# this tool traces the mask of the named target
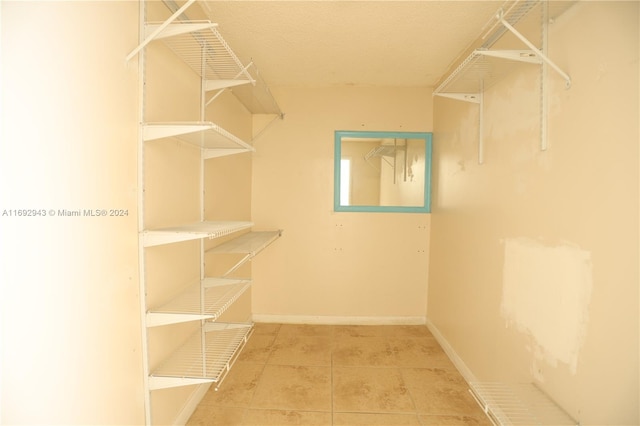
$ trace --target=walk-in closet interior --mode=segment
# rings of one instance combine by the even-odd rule
[[[222,424],[206,418],[229,384],[237,401],[243,379],[251,376],[256,389],[244,387],[241,402],[230,407],[239,424],[355,424],[636,425],[640,423],[640,3],[636,1],[439,1],[234,1],[218,0],[12,1],[0,2],[2,105],[0,204],[2,351],[0,424]],[[440,383],[453,401],[442,413],[430,399],[431,381]],[[307,410],[283,403],[285,393],[314,395]],[[372,408],[376,397],[386,400],[387,411]],[[314,368],[324,372],[315,379],[299,379]],[[381,391],[390,382],[398,392]],[[343,398],[348,387],[357,399]]]

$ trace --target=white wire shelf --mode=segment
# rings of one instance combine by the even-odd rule
[[[487,382],[472,382],[470,391],[478,403],[495,425],[503,426],[514,425],[551,425],[555,426],[568,425],[577,425],[578,423],[573,419],[549,397],[533,384],[511,384]]]
[[[250,324],[238,324],[208,323],[204,326],[204,332],[196,332],[162,364],[149,375],[149,385],[152,390],[203,383],[215,383],[218,387],[226,376],[250,336],[254,326]]]
[[[463,59],[460,63],[441,83],[434,91],[434,95],[443,96],[470,102],[480,103],[479,94],[492,86],[521,63],[540,64],[545,62],[550,65],[566,79],[569,86],[570,78],[552,62],[543,51],[513,27],[526,17],[538,20],[541,28],[546,15],[543,11],[544,0],[517,0],[507,2],[485,26],[488,30],[474,43],[477,47]],[[509,32],[513,37],[511,43],[520,47],[524,44],[528,49],[490,49],[490,48]],[[554,6],[546,13],[552,16],[557,16],[565,11],[570,2],[553,2]],[[542,30],[539,29],[535,37],[542,38]]]
[[[243,152],[255,151],[254,147],[212,122],[167,122],[163,123],[149,123],[143,124],[143,140],[148,141],[170,137],[174,137],[187,143],[203,148],[207,151],[205,157],[209,158],[213,157],[233,154]]]
[[[249,111],[255,114],[274,114],[282,118],[284,115],[264,80],[262,78],[257,68],[253,65],[255,79],[253,85],[237,85],[231,89],[232,92]]]
[[[258,114],[275,114],[282,117],[282,112],[267,86],[261,78],[257,69],[252,62],[245,66],[236,55],[217,29],[217,24],[207,21],[183,21],[177,20],[169,23],[150,22],[145,25],[145,40],[141,46],[145,45],[153,40],[161,40],[184,62],[200,77],[205,81],[205,90],[222,90],[227,88],[234,87],[232,91],[251,113]],[[128,59],[140,50],[140,46],[129,55]]]
[[[205,253],[210,254],[243,254],[244,256],[222,275],[224,277],[230,274],[255,256],[282,235],[283,230],[269,231],[252,232],[246,233],[234,239],[207,250]]]
[[[204,20],[192,20],[188,21],[175,21],[167,26],[155,39],[160,39],[199,76],[206,80],[235,80],[240,78],[248,80],[252,84],[256,81],[248,71],[217,29],[217,24]],[[150,35],[163,24],[158,22],[148,22],[145,27],[145,32]]]
[[[263,231],[247,233],[208,250],[207,253],[225,253],[248,254],[254,256],[282,235],[282,230],[278,230],[276,231]]]
[[[436,95],[452,97],[471,102],[477,102],[480,93],[494,85],[508,74],[513,71],[518,62],[539,64],[543,62],[530,50],[515,50],[493,51],[478,49],[472,52],[450,75],[435,91]],[[465,98],[458,98],[461,94]]]
[[[152,327],[197,320],[216,320],[251,286],[251,280],[247,279],[217,278],[207,278],[191,286],[173,300],[162,306],[150,309],[146,316],[146,327]]]
[[[142,233],[143,245],[147,247],[205,238],[212,239],[231,234],[235,232],[249,228],[253,226],[253,222],[237,221],[203,221],[179,226],[156,229],[144,230]]]

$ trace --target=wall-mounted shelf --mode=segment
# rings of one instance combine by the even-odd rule
[[[518,0],[506,3],[484,27],[490,29],[474,43],[478,47],[472,50],[446,77],[433,92],[434,96],[446,97],[479,105],[479,138],[478,161],[481,165],[484,161],[483,154],[484,147],[483,134],[483,93],[521,64],[532,64],[541,67],[542,76],[540,85],[541,101],[541,132],[540,149],[545,150],[547,146],[546,135],[546,114],[547,104],[545,83],[547,66],[556,71],[565,81],[566,89],[571,86],[571,78],[546,55],[547,26],[549,18],[549,7],[546,0]],[[540,47],[536,47],[527,37],[513,27],[534,11],[539,14],[539,22],[538,35],[540,39]],[[527,49],[491,49],[507,34],[512,35],[517,43],[524,44]],[[554,6],[554,16],[560,15],[567,7],[567,2],[555,2],[562,4]]]
[[[515,384],[470,382],[471,393],[493,423],[500,426],[517,425],[525,425],[529,426],[538,425],[560,426],[565,425],[578,425],[578,423],[536,386],[532,384]]]
[[[190,0],[171,17],[167,21],[145,24],[145,40],[127,56],[127,61],[134,56],[145,46],[152,41],[160,40],[164,43],[203,80],[203,88],[204,92],[225,90],[230,89],[242,104],[253,114],[274,114],[282,119],[283,114],[268,88],[260,76],[259,72],[252,62],[245,66],[236,55],[217,29],[217,24],[209,21],[180,21],[180,17],[194,1]],[[217,97],[217,93],[208,103]]]
[[[149,375],[149,385],[151,390],[205,383],[215,383],[218,387],[235,361],[239,353],[246,343],[253,329],[252,324],[232,324],[206,323],[203,327],[203,332],[199,331],[195,333],[179,348]]]
[[[147,123],[142,126],[143,134],[142,136],[144,141],[150,141],[170,137],[174,137],[189,144],[205,149],[205,158],[227,155],[243,152],[256,151],[253,147],[214,123],[210,122],[182,122],[178,123]]]
[[[510,50],[494,51],[482,49],[476,49],[462,62],[434,92],[437,95],[474,103],[480,103],[481,93],[499,81],[514,68],[514,63],[509,61],[541,64],[542,60],[537,57],[532,50]]]
[[[216,320],[251,286],[251,280],[247,279],[215,278],[204,278],[203,280],[189,287],[182,293],[165,305],[150,309],[147,315],[146,327],[153,327],[197,320]]]
[[[231,233],[250,228],[253,224],[252,222],[240,221],[204,221],[178,226],[146,230],[142,232],[143,241],[144,247],[175,243],[185,241],[207,238],[212,239],[231,234]]]
[[[282,230],[270,231],[252,232],[244,234],[234,239],[210,249],[205,252],[207,254],[242,254],[244,256],[222,275],[224,277],[236,270],[241,266],[251,259],[282,235]]]

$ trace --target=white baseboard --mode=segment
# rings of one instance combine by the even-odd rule
[[[178,415],[175,419],[173,423],[174,426],[184,426],[195,411],[197,407],[209,389],[212,384],[210,383],[206,383],[198,386],[190,396]]]
[[[303,324],[326,325],[424,325],[426,320],[425,316],[404,316],[400,317],[370,316],[363,317],[357,316],[317,316],[287,315],[253,314],[253,321],[261,323]]]
[[[475,376],[456,352],[450,344],[444,337],[437,327],[426,317],[425,322],[427,327],[431,332],[456,368],[468,383],[477,382],[477,380]]]

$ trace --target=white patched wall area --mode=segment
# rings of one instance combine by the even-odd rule
[[[572,374],[576,374],[579,352],[586,333],[588,318],[588,306],[590,301],[592,288],[592,266],[590,253],[574,245],[566,243],[551,245],[527,238],[514,238],[504,240],[503,289],[501,307],[501,313],[509,326],[515,326],[519,332],[526,333],[531,336],[534,346],[533,351],[537,358],[542,358],[552,366],[556,366],[558,362],[567,364]]]

